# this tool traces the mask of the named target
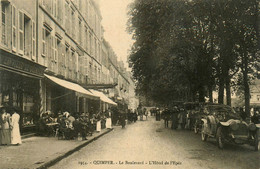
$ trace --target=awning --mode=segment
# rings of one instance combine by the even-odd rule
[[[104,94],[101,92],[96,90],[90,89],[91,92],[95,95],[99,96],[101,101],[108,103],[109,104],[116,105],[118,104],[114,102],[110,99]]]
[[[85,89],[81,86],[75,83],[70,82],[62,79],[60,79],[56,77],[44,74],[45,76],[46,77],[55,83],[63,87],[77,92],[81,94],[85,94],[83,95],[88,98],[99,99],[99,96],[93,94],[87,90]]]

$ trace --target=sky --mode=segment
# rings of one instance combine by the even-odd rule
[[[126,25],[128,17],[127,16],[127,9],[128,4],[132,2],[134,0],[98,0],[99,2],[101,14],[103,19],[102,20],[102,24],[104,28],[104,37],[110,44],[117,56],[119,61],[121,60],[125,63],[125,67],[128,67],[127,60],[127,56],[129,55],[129,51],[131,48],[132,42],[133,44],[132,36],[127,33],[126,31],[127,25]]]

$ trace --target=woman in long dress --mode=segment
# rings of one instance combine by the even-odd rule
[[[96,131],[99,132],[101,131],[101,118],[99,112],[96,117],[96,122],[97,120],[96,125]]]
[[[20,144],[22,143],[21,138],[19,124],[20,116],[14,109],[12,116],[11,124],[12,128],[11,133],[11,144],[16,145]]]
[[[1,125],[0,136],[0,145],[7,145],[11,143],[11,139],[10,126],[10,114],[6,112],[6,109],[4,108],[2,108],[2,113],[0,119],[1,117],[0,121]]]
[[[112,129],[111,122],[111,113],[108,109],[108,112],[106,120],[106,128],[110,129],[111,127]]]

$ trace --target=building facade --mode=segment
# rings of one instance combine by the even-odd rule
[[[24,1],[14,0],[10,1],[6,0],[1,0],[0,7],[1,10],[0,15],[1,21],[0,30],[1,34],[0,51],[0,105],[10,108],[11,107],[19,107],[21,110],[20,124],[22,128],[22,132],[27,129],[27,127],[35,124],[39,116],[41,104],[41,97],[42,93],[41,89],[41,81],[44,77],[45,66],[38,63],[36,55],[36,25],[37,17],[36,1],[31,0],[25,1],[32,5],[25,4]]]
[[[107,106],[101,108],[102,102],[100,98],[87,90],[89,85],[103,92],[108,96],[112,97],[116,102],[125,105],[129,104],[129,81],[123,63],[117,61],[117,57],[110,45],[103,38],[103,29],[101,23],[102,17],[97,3],[93,0],[28,0],[24,1],[18,0],[1,0],[0,6],[1,10],[0,16],[1,20],[0,30],[1,34],[0,53],[1,51],[1,78],[0,105],[17,106],[21,108],[22,115],[21,122],[22,126],[33,125],[41,113],[50,110],[55,113],[60,111],[81,112],[87,112],[93,107],[97,111],[104,110]]]

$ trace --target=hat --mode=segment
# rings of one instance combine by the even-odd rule
[[[67,117],[69,116],[69,112],[64,112],[63,115]]]

